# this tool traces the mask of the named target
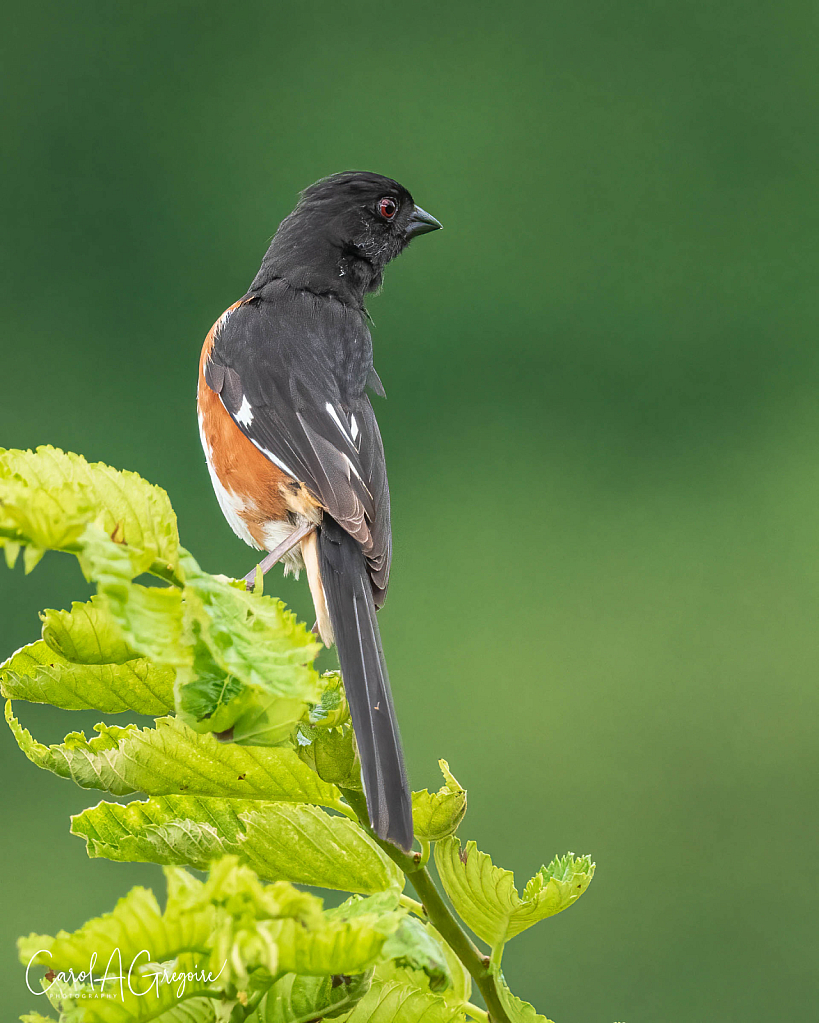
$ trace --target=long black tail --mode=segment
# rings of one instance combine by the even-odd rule
[[[411,797],[404,765],[403,755],[365,558],[355,540],[333,520],[325,515],[319,534],[319,557],[321,574],[360,757],[362,776],[371,823],[377,835],[408,852],[413,842]]]

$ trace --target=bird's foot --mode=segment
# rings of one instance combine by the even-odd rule
[[[294,547],[316,529],[315,524],[308,522],[298,527],[283,541],[270,552],[266,556],[256,567],[244,577],[245,586],[247,591],[252,592],[255,586],[257,570],[264,575]]]

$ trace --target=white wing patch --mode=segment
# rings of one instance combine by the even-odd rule
[[[236,414],[236,418],[237,422],[246,427],[249,427],[254,418],[253,412],[246,396],[243,395],[241,406]]]
[[[345,423],[332,403],[328,401],[325,405],[326,410],[338,428],[345,440],[353,447],[359,451],[359,444],[358,439],[360,435],[360,430],[354,414],[350,413],[350,421],[349,426]]]
[[[350,434],[349,428],[344,425],[337,411],[329,400],[325,405],[326,410],[333,420],[347,442],[353,445],[353,439]]]
[[[298,476],[282,461],[278,458],[268,449],[252,438],[249,438],[252,442],[264,455],[284,472],[293,479],[297,480]]]

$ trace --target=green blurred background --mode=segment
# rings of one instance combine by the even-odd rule
[[[381,619],[414,787],[439,786],[436,758],[444,755],[471,793],[463,832],[524,881],[544,860],[569,848],[595,855],[599,874],[579,905],[513,941],[504,963],[512,988],[560,1023],[817,1019],[817,663],[819,453],[817,23],[811,4],[558,0],[550,5],[445,3],[28,3],[6,11],[2,36],[1,444],[23,447],[49,442],[142,474],[170,490],[185,542],[210,570],[244,574],[255,559],[222,521],[200,452],[193,405],[201,339],[220,312],[244,292],[278,223],[306,183],[341,168],[373,169],[398,178],[446,229],[416,243],[388,272],[383,296],[371,300],[377,365],[390,399],[378,405],[391,474],[396,552],[391,595]],[[12,948],[17,934],[76,927],[138,882],[161,886],[159,869],[89,860],[67,817],[97,799],[30,766],[7,733],[2,737],[0,982],[7,1018],[34,1006]],[[0,573],[2,654],[38,636],[38,609],[64,606],[88,593],[73,560],[50,555],[33,575]],[[49,742],[96,718],[20,706],[23,723]],[[307,586],[278,578],[269,586],[309,617]]]

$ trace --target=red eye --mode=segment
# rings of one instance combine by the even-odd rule
[[[396,215],[398,208],[398,204],[393,198],[385,197],[380,200],[378,204],[378,211],[383,218],[387,220],[392,220]]]

